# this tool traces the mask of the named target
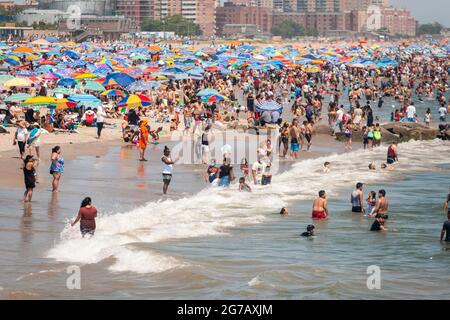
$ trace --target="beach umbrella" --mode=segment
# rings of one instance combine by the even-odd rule
[[[26,100],[27,99],[33,97],[29,94],[23,93],[17,93],[9,96],[3,101],[6,102],[21,102]]]
[[[46,74],[42,76],[41,75],[42,79],[48,80],[55,81],[56,81],[60,78],[54,74],[50,73],[49,73],[47,74]]]
[[[127,91],[133,92],[140,91],[150,90],[153,88],[158,88],[161,84],[160,82],[150,81],[149,82],[145,81],[136,81],[138,82],[133,82],[133,83],[126,87]]]
[[[60,98],[62,99],[57,99],[56,108],[56,110],[64,110],[68,108],[72,108],[77,106],[77,102],[72,102],[65,98]]]
[[[33,83],[30,79],[17,77],[6,81],[3,85],[6,87],[30,87]]]
[[[123,97],[126,96],[126,93],[120,90],[114,89],[110,89],[112,90],[107,90],[101,93],[102,96],[115,97],[119,96]]]
[[[126,87],[137,80],[129,75],[125,73],[113,73],[108,75],[107,75],[104,82],[103,81],[103,85],[119,85],[123,87]]]
[[[98,75],[91,73],[81,73],[83,74],[79,74],[75,76],[75,79],[80,79],[78,80],[85,79],[91,79],[98,78]]]
[[[12,52],[19,53],[32,53],[35,51],[32,49],[24,46],[20,46],[22,47],[19,47],[13,50]]]
[[[54,97],[42,96],[35,96],[37,97],[33,97],[29,98],[22,102],[22,105],[43,106],[46,106],[56,104],[56,100]]]
[[[13,66],[19,66],[21,63],[12,57],[8,57],[10,58],[6,58],[4,61],[9,64]]]
[[[62,78],[64,79],[60,79],[57,83],[58,86],[67,87],[72,87],[76,85],[77,83],[74,79],[70,78]]]
[[[53,90],[53,94],[58,94],[69,95],[73,94],[73,90],[68,88],[63,87],[59,87]]]
[[[30,43],[33,45],[35,45],[48,46],[52,44],[48,41],[44,39],[40,39],[36,40]]]
[[[4,84],[7,81],[14,78],[14,76],[7,74],[4,74],[0,75],[0,84]]]
[[[219,92],[217,90],[210,88],[205,88],[207,89],[200,90],[197,94],[197,96],[203,97],[204,96],[219,95]]]
[[[86,81],[84,88],[86,90],[92,91],[101,92],[105,91],[106,89],[104,86],[99,83],[95,81]],[[77,86],[77,87],[81,87],[81,83],[80,82]]]
[[[208,96],[204,96],[202,99],[202,102],[206,103],[211,104],[218,101],[224,101],[229,99],[225,96],[219,94],[215,94],[215,95]]]
[[[53,43],[58,42],[58,38],[54,37],[46,37],[45,40],[51,43]]]
[[[78,94],[67,97],[69,98],[67,99],[72,102],[77,102],[77,104],[87,106],[97,106],[101,105],[101,101],[96,97],[92,95],[86,94]]]
[[[117,106],[120,107],[125,107],[134,108],[142,106],[149,106],[151,102],[151,99],[143,95],[137,94],[133,94],[124,98],[119,102]]]
[[[79,59],[81,58],[76,52],[69,50],[62,53],[73,59]]]
[[[283,106],[276,102],[272,100],[268,100],[260,103],[256,106],[256,111],[261,112],[267,111],[272,112],[276,111],[282,114]]]

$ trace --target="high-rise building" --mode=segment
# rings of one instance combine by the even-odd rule
[[[150,1],[146,0],[116,0],[116,12],[118,15],[122,15],[131,19],[133,24],[138,28],[140,28],[142,21],[146,18],[150,17]]]
[[[151,19],[160,20],[166,17],[176,15],[180,15],[194,22],[200,26],[203,32],[203,35],[210,36],[214,35],[215,17],[216,0],[146,0],[149,4],[149,14]]]
[[[321,13],[330,12],[339,12],[341,9],[341,4],[342,0],[297,0],[297,12],[304,12],[302,13],[309,12]]]

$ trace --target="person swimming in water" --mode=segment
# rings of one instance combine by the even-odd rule
[[[287,214],[288,216],[288,209],[287,207],[283,207],[280,211],[280,215],[286,216]]]
[[[329,162],[325,162],[323,166],[323,173],[327,173],[331,172],[331,163]]]
[[[241,177],[239,180],[239,191],[242,191],[251,192],[251,188],[246,182],[246,181],[245,177]]]
[[[325,219],[328,217],[328,213],[326,197],[326,193],[324,190],[320,190],[318,194],[319,196],[315,199],[313,203],[312,214],[312,218],[315,219]]]
[[[445,235],[445,240],[446,242],[450,242],[450,210],[447,214],[447,216],[448,220],[444,222],[443,227],[441,233],[441,235],[440,240],[443,241]]]
[[[306,232],[304,232],[300,235],[303,237],[311,237],[315,236],[314,230],[315,232],[315,226],[313,225],[308,225],[306,229]]]
[[[447,196],[446,200],[444,204],[444,210],[447,211],[448,214],[450,214],[450,186],[449,188],[449,192]]]
[[[373,223],[370,229],[370,231],[388,231],[388,229],[384,226],[385,222],[388,217],[386,215],[382,214],[377,214]]]

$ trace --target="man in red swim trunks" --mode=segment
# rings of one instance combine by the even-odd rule
[[[319,197],[318,197],[314,200],[313,205],[312,218],[315,219],[324,219],[328,217],[328,212],[326,198],[326,194],[324,190],[320,190],[322,191],[319,191]]]

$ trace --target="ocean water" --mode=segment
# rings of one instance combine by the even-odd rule
[[[153,184],[159,186],[158,169],[147,169],[137,181],[129,179],[136,169],[122,157],[122,162],[113,161],[120,151],[114,149],[102,159],[82,158],[73,164],[77,169],[94,161],[99,171],[109,168],[117,173],[109,180],[101,176],[91,177],[95,183],[86,185],[83,193],[94,187],[104,214],[97,221],[96,235],[91,239],[81,239],[78,228],[70,228],[67,223],[74,214],[79,199],[52,200],[38,196],[32,210],[26,208],[17,213],[18,201],[11,196],[18,191],[0,189],[0,197],[7,200],[0,210],[1,220],[0,239],[4,245],[0,249],[0,296],[6,298],[53,298],[222,299],[413,299],[450,299],[448,266],[450,262],[450,249],[439,241],[440,231],[446,216],[442,208],[450,182],[449,142],[436,140],[420,142],[414,141],[399,145],[399,161],[395,171],[368,172],[367,165],[374,161],[378,168],[385,159],[386,148],[363,150],[299,162],[283,173],[274,177],[272,185],[267,187],[254,187],[253,193],[239,193],[236,186],[229,189],[205,189],[195,194],[185,193],[181,190],[195,190],[189,171],[174,185],[173,192],[178,195],[168,200],[146,201],[142,193],[136,198],[135,194],[143,185],[149,192]],[[358,180],[365,183],[364,192],[385,188],[390,205],[388,227],[395,228],[397,232],[377,233],[368,231],[372,220],[350,212],[350,194]],[[327,191],[331,219],[315,222],[317,235],[314,239],[305,239],[299,236],[310,222],[312,200],[321,188]],[[66,287],[68,265],[81,267],[81,290],[71,290]],[[381,269],[381,290],[367,289],[367,268],[374,265]],[[332,162],[332,171],[326,175],[321,171],[324,160]],[[290,215],[282,218],[278,213],[282,206],[290,207]],[[100,196],[100,190],[106,191],[107,196]],[[80,183],[84,180],[73,178]]]

